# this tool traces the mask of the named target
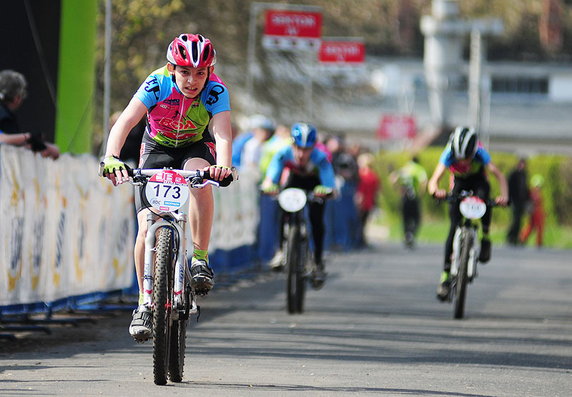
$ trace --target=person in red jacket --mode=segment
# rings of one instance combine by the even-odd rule
[[[529,222],[522,231],[520,236],[520,240],[523,245],[525,244],[532,231],[536,230],[536,244],[539,249],[543,246],[543,235],[545,219],[545,214],[543,206],[543,202],[541,189],[544,182],[543,176],[536,174],[531,178],[530,201],[531,199],[532,208],[530,214]]]
[[[375,208],[377,200],[377,195],[380,188],[380,182],[379,178],[371,166],[375,157],[370,153],[363,153],[359,155],[357,160],[359,169],[358,171],[359,179],[356,194],[356,202],[359,216],[358,247],[364,247],[367,245],[364,232],[367,221],[371,213]]]

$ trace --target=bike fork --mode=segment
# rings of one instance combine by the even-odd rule
[[[162,220],[153,223],[153,214],[149,214],[148,218],[149,226],[145,239],[144,271],[143,284],[144,300],[143,298],[144,305],[150,308],[153,306],[153,278],[154,274],[153,263],[153,254],[155,250],[156,238],[156,233],[159,228],[164,227],[175,228],[179,236],[184,236],[184,230],[179,224]],[[184,239],[178,243],[178,247],[174,272],[174,278],[175,308],[179,308],[183,306],[184,299],[183,295],[184,289],[185,272],[187,268],[186,260]]]

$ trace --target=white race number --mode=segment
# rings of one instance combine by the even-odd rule
[[[172,212],[179,209],[187,202],[189,195],[189,190],[185,178],[177,172],[170,170],[162,170],[151,177],[145,187],[145,194],[148,202],[156,209],[162,212]]]

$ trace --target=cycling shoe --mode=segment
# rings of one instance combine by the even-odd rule
[[[129,328],[129,332],[132,337],[138,342],[144,342],[148,340],[152,337],[152,315],[151,311],[146,308],[141,308],[139,307],[133,311],[133,316],[132,321]]]
[[[214,284],[214,273],[213,271],[205,260],[200,260],[196,258],[193,258],[191,264],[191,286],[197,295],[206,295],[213,288]]]

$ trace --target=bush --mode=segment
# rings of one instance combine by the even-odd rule
[[[529,178],[538,173],[544,177],[543,195],[545,212],[547,216],[545,229],[548,231],[551,227],[560,226],[572,226],[572,159],[563,156],[553,155],[539,155],[528,158],[527,163]],[[391,184],[389,177],[391,172],[400,168],[411,158],[411,154],[404,152],[398,152],[382,151],[377,154],[374,166],[382,181],[382,187],[378,201],[382,210],[387,212],[387,219],[399,219],[400,215],[399,210],[400,200],[399,189]],[[424,220],[430,219],[447,220],[447,205],[441,205],[426,194],[422,198],[422,207]],[[429,147],[418,155],[421,165],[426,169],[429,179],[437,163],[442,152],[442,147]],[[493,163],[501,170],[506,177],[518,162],[518,156],[509,153],[493,152],[491,155]],[[510,221],[511,211],[500,209],[494,209],[493,225],[500,228],[507,228]],[[495,177],[491,175],[491,197],[496,196],[499,192],[498,183]],[[449,172],[439,181],[442,188],[447,189],[449,182]]]

